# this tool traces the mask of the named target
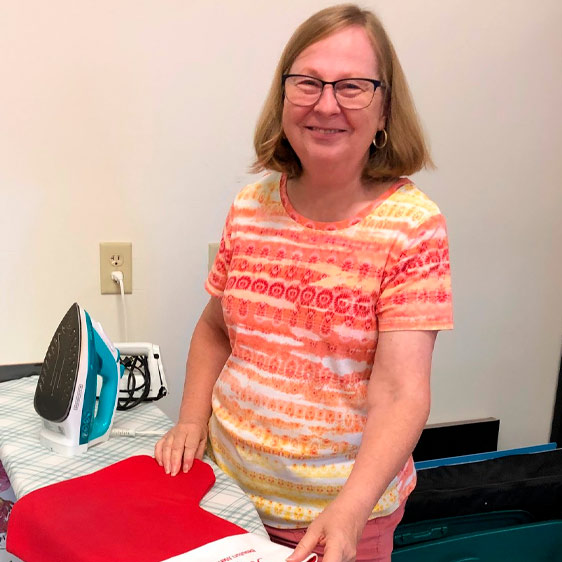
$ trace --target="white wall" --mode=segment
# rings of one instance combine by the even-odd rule
[[[206,298],[203,288],[208,242],[217,240],[231,199],[248,179],[253,127],[282,47],[297,24],[316,10],[333,2],[319,0],[271,2],[221,0],[216,2],[125,0],[95,2],[33,0],[1,4],[0,22],[0,363],[41,361],[56,325],[75,299],[103,324],[114,342],[124,337],[119,297],[99,295],[99,241],[132,241],[134,258],[133,293],[128,299],[130,338],[160,343],[172,395],[162,407],[175,417],[180,400],[184,363],[190,334]],[[562,6],[559,0],[523,1],[381,0],[362,3],[379,12],[395,43],[431,141],[438,171],[419,174],[416,181],[438,202],[448,218],[453,266],[456,331],[439,336],[434,365],[432,422],[490,416],[501,418],[500,447],[538,444],[548,439],[562,335],[561,119]]]

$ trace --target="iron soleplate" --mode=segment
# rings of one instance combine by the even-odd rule
[[[34,405],[36,412],[43,418],[53,422],[60,423],[66,419],[71,407],[80,363],[81,341],[81,323],[80,308],[78,304],[74,303],[64,316],[52,338],[43,362],[35,394]]]

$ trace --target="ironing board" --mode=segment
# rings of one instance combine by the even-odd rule
[[[157,436],[114,437],[91,448],[86,454],[69,458],[53,454],[41,445],[38,438],[41,422],[34,410],[33,399],[37,382],[37,375],[0,383],[0,457],[18,499],[36,489],[72,478],[85,475],[135,455],[152,455]],[[203,460],[212,467],[216,478],[215,485],[204,497],[200,505],[204,509],[237,525],[250,532],[267,537],[266,532],[252,503],[232,479],[224,473],[206,456]],[[167,431],[172,425],[171,420],[153,403],[145,403],[127,411],[117,411],[113,426],[144,431]]]

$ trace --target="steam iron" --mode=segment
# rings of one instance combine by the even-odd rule
[[[90,447],[108,439],[117,405],[119,383],[125,367],[119,363],[120,353],[105,334],[100,324],[92,320],[87,312],[75,302],[61,321],[49,345],[41,370],[34,398],[34,406],[43,423],[40,433],[40,442],[54,452],[67,456],[83,453]],[[98,401],[96,400],[98,375],[103,379]]]

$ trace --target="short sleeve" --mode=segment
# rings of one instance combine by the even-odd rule
[[[375,310],[377,318],[379,331],[414,330],[444,330],[453,328],[452,303],[448,237],[445,220],[442,214],[434,214],[409,233],[401,233],[390,254]]]
[[[225,288],[232,255],[231,247],[232,225],[233,205],[229,212],[224,226],[218,251],[206,281],[205,286],[206,291],[212,296],[221,298]]]

